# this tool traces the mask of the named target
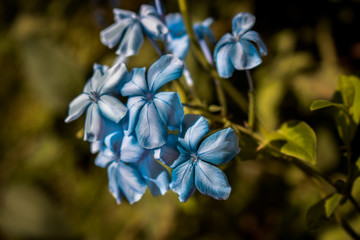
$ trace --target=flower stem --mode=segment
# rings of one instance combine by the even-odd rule
[[[249,98],[249,105],[248,120],[249,126],[252,131],[254,129],[255,117],[255,107],[254,90],[253,83],[251,75],[249,70],[245,70],[246,73],[249,86],[248,96]]]
[[[161,0],[155,0],[155,3],[156,9],[159,15],[163,21],[163,23],[165,19],[165,15],[163,5]]]
[[[191,49],[197,59],[200,63],[210,74],[214,79],[218,79],[220,84],[223,88],[234,101],[243,111],[247,112],[247,103],[246,99],[242,96],[240,92],[236,90],[228,80],[220,77],[217,72],[215,67],[209,63],[202,50],[201,47],[197,41],[194,31],[192,27],[192,23],[189,14],[186,0],[178,0],[180,11],[183,17],[184,24],[190,40],[191,44]],[[225,98],[222,100],[220,100],[221,97],[219,96],[219,101],[223,101]],[[219,90],[220,92],[220,87]]]

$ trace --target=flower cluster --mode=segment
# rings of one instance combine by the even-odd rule
[[[145,36],[154,44],[158,41],[164,41],[165,51],[172,54],[163,54],[146,72],[146,68],[134,68],[129,72],[125,64],[118,60],[110,67],[94,64],[94,75],[86,83],[82,93],[69,104],[69,111],[65,122],[73,121],[86,112],[84,140],[91,142],[91,151],[97,154],[95,164],[108,170],[109,188],[119,204],[125,197],[130,204],[139,201],[148,187],[153,195],[165,194],[170,188],[179,195],[180,202],[186,202],[197,188],[201,193],[217,199],[228,199],[231,188],[225,175],[217,166],[228,162],[240,152],[237,134],[230,128],[222,129],[202,140],[210,131],[209,123],[205,118],[199,115],[184,114],[183,106],[178,93],[160,91],[164,85],[187,74],[184,62],[190,43],[181,15],[176,13],[161,17],[155,7],[143,4],[138,15],[130,11],[114,9],[115,23],[103,30],[100,34],[101,42],[110,48],[118,45],[116,53],[121,60],[138,53]],[[249,30],[255,20],[251,14],[238,14],[233,20],[233,35],[228,34],[223,37],[216,46],[214,56],[220,76],[229,77],[234,69],[245,69],[253,67],[261,62],[256,49],[249,41],[257,42],[262,56],[266,53],[266,48],[257,33]],[[216,43],[210,28],[213,19],[209,18],[193,26],[197,39],[204,50],[208,49],[207,42]],[[172,169],[171,177],[164,165],[164,164]],[[126,104],[120,101],[120,97],[127,100]]]

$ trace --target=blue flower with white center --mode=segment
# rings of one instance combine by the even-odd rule
[[[175,130],[179,128],[182,122],[184,114],[183,108],[179,96],[177,92],[157,92],[165,84],[182,76],[184,66],[183,62],[175,56],[168,54],[161,57],[150,67],[147,73],[147,80],[145,77],[145,68],[133,68],[127,81],[121,89],[122,96],[129,96],[127,104],[129,111],[129,122],[128,131],[130,135],[135,135],[140,146],[149,149],[153,149],[158,148],[165,144],[168,136],[167,128],[171,130]]]
[[[107,167],[109,182],[109,189],[110,191],[116,199],[118,204],[120,204],[124,197],[132,204],[140,200],[148,186],[153,196],[163,195],[169,190],[170,175],[164,167],[153,158],[153,151],[141,148],[133,136],[128,136],[121,131],[117,131],[107,136],[104,141],[104,145],[98,154],[94,164],[103,168]]]
[[[226,175],[216,166],[227,163],[239,153],[240,149],[238,145],[238,138],[233,129],[227,128],[217,132],[209,136],[200,143],[201,139],[209,132],[209,126],[208,122],[204,117],[197,115],[186,115],[183,122],[182,129],[179,136],[171,135],[168,141],[161,149],[161,161],[173,168],[172,175],[172,180],[170,184],[170,188],[179,195],[179,200],[185,203],[197,188],[203,194],[214,198],[223,200],[228,198],[231,191]]]
[[[101,140],[105,135],[106,119],[118,124],[122,118],[127,114],[127,107],[118,99],[111,94],[119,93],[121,82],[127,77],[127,69],[123,63],[116,63],[111,68],[103,67],[99,65],[94,65],[94,74],[85,85],[82,93],[69,103],[68,115],[64,122],[68,123],[78,118],[86,111],[86,117],[84,131],[84,139],[91,142]]]
[[[101,42],[108,47],[112,49],[115,45],[119,44],[116,54],[121,56],[122,55],[126,57],[136,55],[144,40],[144,34],[153,39],[163,39],[168,30],[164,23],[161,20],[154,7],[149,5],[143,5],[141,6],[139,15],[130,11],[119,9],[113,9],[115,23],[103,30],[100,34]]]
[[[165,21],[167,26],[169,30],[169,34],[167,36],[167,48],[170,52],[178,57],[183,60],[185,59],[189,48],[190,42],[189,38],[186,31],[182,17],[180,13],[173,13],[166,15]],[[195,33],[199,41],[208,38],[211,42],[215,42],[210,26],[214,20],[211,18],[209,18],[200,23],[196,23],[193,25]]]
[[[233,18],[232,27],[232,34],[228,33],[223,36],[215,46],[214,57],[219,75],[224,78],[228,78],[232,76],[234,69],[241,70],[249,70],[259,65],[262,61],[260,56],[264,56],[267,54],[267,49],[259,34],[257,32],[250,30],[255,22],[255,16],[249,13],[239,13]],[[254,44],[255,42],[260,50],[260,55]]]

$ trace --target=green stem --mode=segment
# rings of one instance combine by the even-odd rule
[[[225,106],[225,97],[221,96],[221,92],[223,88],[228,94],[241,109],[246,112],[247,110],[247,103],[246,99],[242,96],[240,92],[235,89],[230,82],[226,79],[221,78],[218,74],[215,67],[210,63],[208,61],[203,53],[199,44],[197,41],[192,25],[192,22],[189,14],[186,0],[178,0],[180,11],[182,15],[185,27],[189,37],[191,44],[191,49],[197,59],[207,72],[209,72],[212,77],[219,80],[219,87],[217,87],[219,98],[220,103]]]
[[[336,220],[341,226],[352,238],[356,240],[360,240],[360,236],[356,233],[350,225],[345,219],[341,218],[339,214],[335,213],[335,218]]]
[[[355,198],[351,195],[349,197],[350,202],[354,205],[354,206],[358,213],[360,213],[360,207]]]
[[[246,73],[249,86],[248,96],[249,98],[249,105],[248,120],[249,126],[252,131],[254,129],[255,117],[255,105],[254,90],[252,78],[249,70],[245,70]]]

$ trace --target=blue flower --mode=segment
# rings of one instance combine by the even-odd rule
[[[259,34],[257,32],[250,30],[255,22],[255,16],[249,13],[239,13],[233,18],[232,29],[232,34],[228,33],[223,36],[216,45],[214,52],[214,59],[215,59],[218,72],[221,77],[228,78],[232,76],[234,69],[241,70],[251,69],[259,65],[262,61],[256,48],[253,43],[256,43],[259,49],[261,57],[267,55],[267,49]]]
[[[214,165],[224,164],[228,162],[239,153],[240,149],[238,145],[238,138],[233,129],[229,128],[224,129],[213,134],[208,137],[200,144],[201,139],[209,132],[209,126],[208,122],[204,117],[197,115],[186,115],[182,127],[179,137],[171,135],[166,144],[161,149],[161,161],[173,168],[172,175],[172,181],[169,187],[179,195],[179,200],[185,203],[197,188],[202,194],[210,196],[216,199],[227,199],[231,191],[226,175],[218,168]]]
[[[173,55],[163,55],[149,68],[146,81],[145,74],[145,68],[134,68],[130,74],[128,81],[124,85],[121,90],[122,96],[129,96],[127,104],[129,111],[129,125],[128,130],[131,135],[135,134],[140,146],[149,149],[158,148],[165,144],[168,135],[167,128],[174,130],[179,128],[183,119],[184,114],[181,102],[178,93],[174,92],[157,92],[165,84],[180,77],[183,71],[184,65],[182,61]]]
[[[134,137],[128,136],[121,131],[117,131],[105,137],[104,144],[95,161],[95,165],[105,168],[107,166],[109,182],[109,189],[110,191],[116,199],[118,204],[122,201],[124,197],[132,204],[140,200],[148,186],[151,192],[155,196],[160,194],[162,195],[166,193],[169,188],[170,176],[164,167],[153,158],[153,151],[141,148]]]
[[[121,63],[117,63],[109,69],[107,67],[103,67],[99,65],[94,65],[94,74],[85,85],[82,93],[69,103],[69,108],[68,115],[64,122],[68,123],[78,118],[86,111],[86,116],[84,132],[84,140],[87,140],[91,142],[100,140],[104,137],[106,122],[105,124],[106,119],[118,124],[122,118],[127,114],[127,107],[111,94],[118,93],[122,80],[126,78],[127,74],[127,70],[124,64]]]
[[[141,5],[141,7],[139,15],[130,11],[118,9],[113,10],[115,22],[100,33],[101,42],[108,47],[112,48],[119,43],[119,46],[115,54],[126,56],[125,57],[136,55],[142,44],[144,39],[144,34],[145,34],[154,39],[162,39],[167,34],[168,30],[164,23],[160,19],[154,7],[149,5]]]
[[[186,31],[182,17],[180,13],[173,13],[167,15],[165,21],[167,26],[169,30],[169,34],[167,36],[167,49],[172,53],[181,59],[184,60],[187,54],[189,48],[190,42],[189,38]],[[215,42],[210,26],[214,20],[211,18],[209,18],[200,23],[196,23],[193,25],[195,33],[199,41],[207,38],[212,42]]]

